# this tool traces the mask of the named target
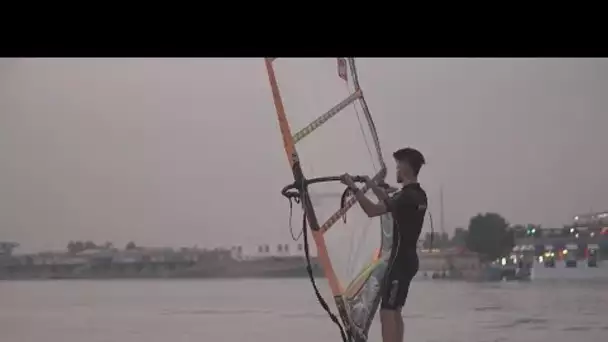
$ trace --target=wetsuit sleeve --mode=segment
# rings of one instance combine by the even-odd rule
[[[394,196],[386,200],[385,203],[388,212],[396,212],[400,210],[398,209],[404,208],[408,206],[417,206],[418,202],[416,196],[410,191],[401,191]]]

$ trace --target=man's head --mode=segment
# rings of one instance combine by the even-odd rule
[[[396,172],[397,182],[402,183],[407,180],[410,181],[417,181],[417,177],[421,168],[425,163],[425,157],[417,150],[409,147],[398,150],[392,154],[396,162],[397,168]]]

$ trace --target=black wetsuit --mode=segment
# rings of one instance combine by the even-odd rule
[[[409,290],[410,282],[418,271],[419,263],[417,252],[417,244],[422,228],[427,208],[427,194],[421,187],[419,183],[410,183],[386,201],[387,208],[392,215],[394,224],[392,254],[383,290],[381,309],[398,310],[404,306]]]

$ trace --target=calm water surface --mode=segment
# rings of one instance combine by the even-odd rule
[[[76,281],[0,282],[0,341],[5,342],[111,342],[243,341],[254,342],[278,341],[301,342],[340,342],[339,332],[317,303],[309,282],[305,279],[284,280],[244,280],[222,281],[196,280]],[[593,342],[608,341],[608,281],[570,281],[482,284],[450,282],[414,282],[405,312],[406,341],[446,342],[451,341],[531,342],[538,341],[565,342],[578,341]],[[370,341],[380,341],[379,322],[375,322],[370,333]]]

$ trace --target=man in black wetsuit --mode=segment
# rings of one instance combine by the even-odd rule
[[[386,191],[368,178],[367,185],[381,201],[375,203],[367,198],[356,186],[350,175],[346,174],[342,176],[342,182],[354,191],[357,201],[370,218],[391,212],[394,221],[392,254],[383,289],[380,315],[382,327],[382,334],[383,342],[403,342],[403,322],[401,311],[404,305],[408,294],[410,283],[419,268],[419,262],[416,248],[423,224],[427,208],[427,197],[417,180],[418,174],[425,160],[420,152],[412,148],[406,148],[396,151],[393,155],[397,165],[397,182],[404,186],[390,198]]]

